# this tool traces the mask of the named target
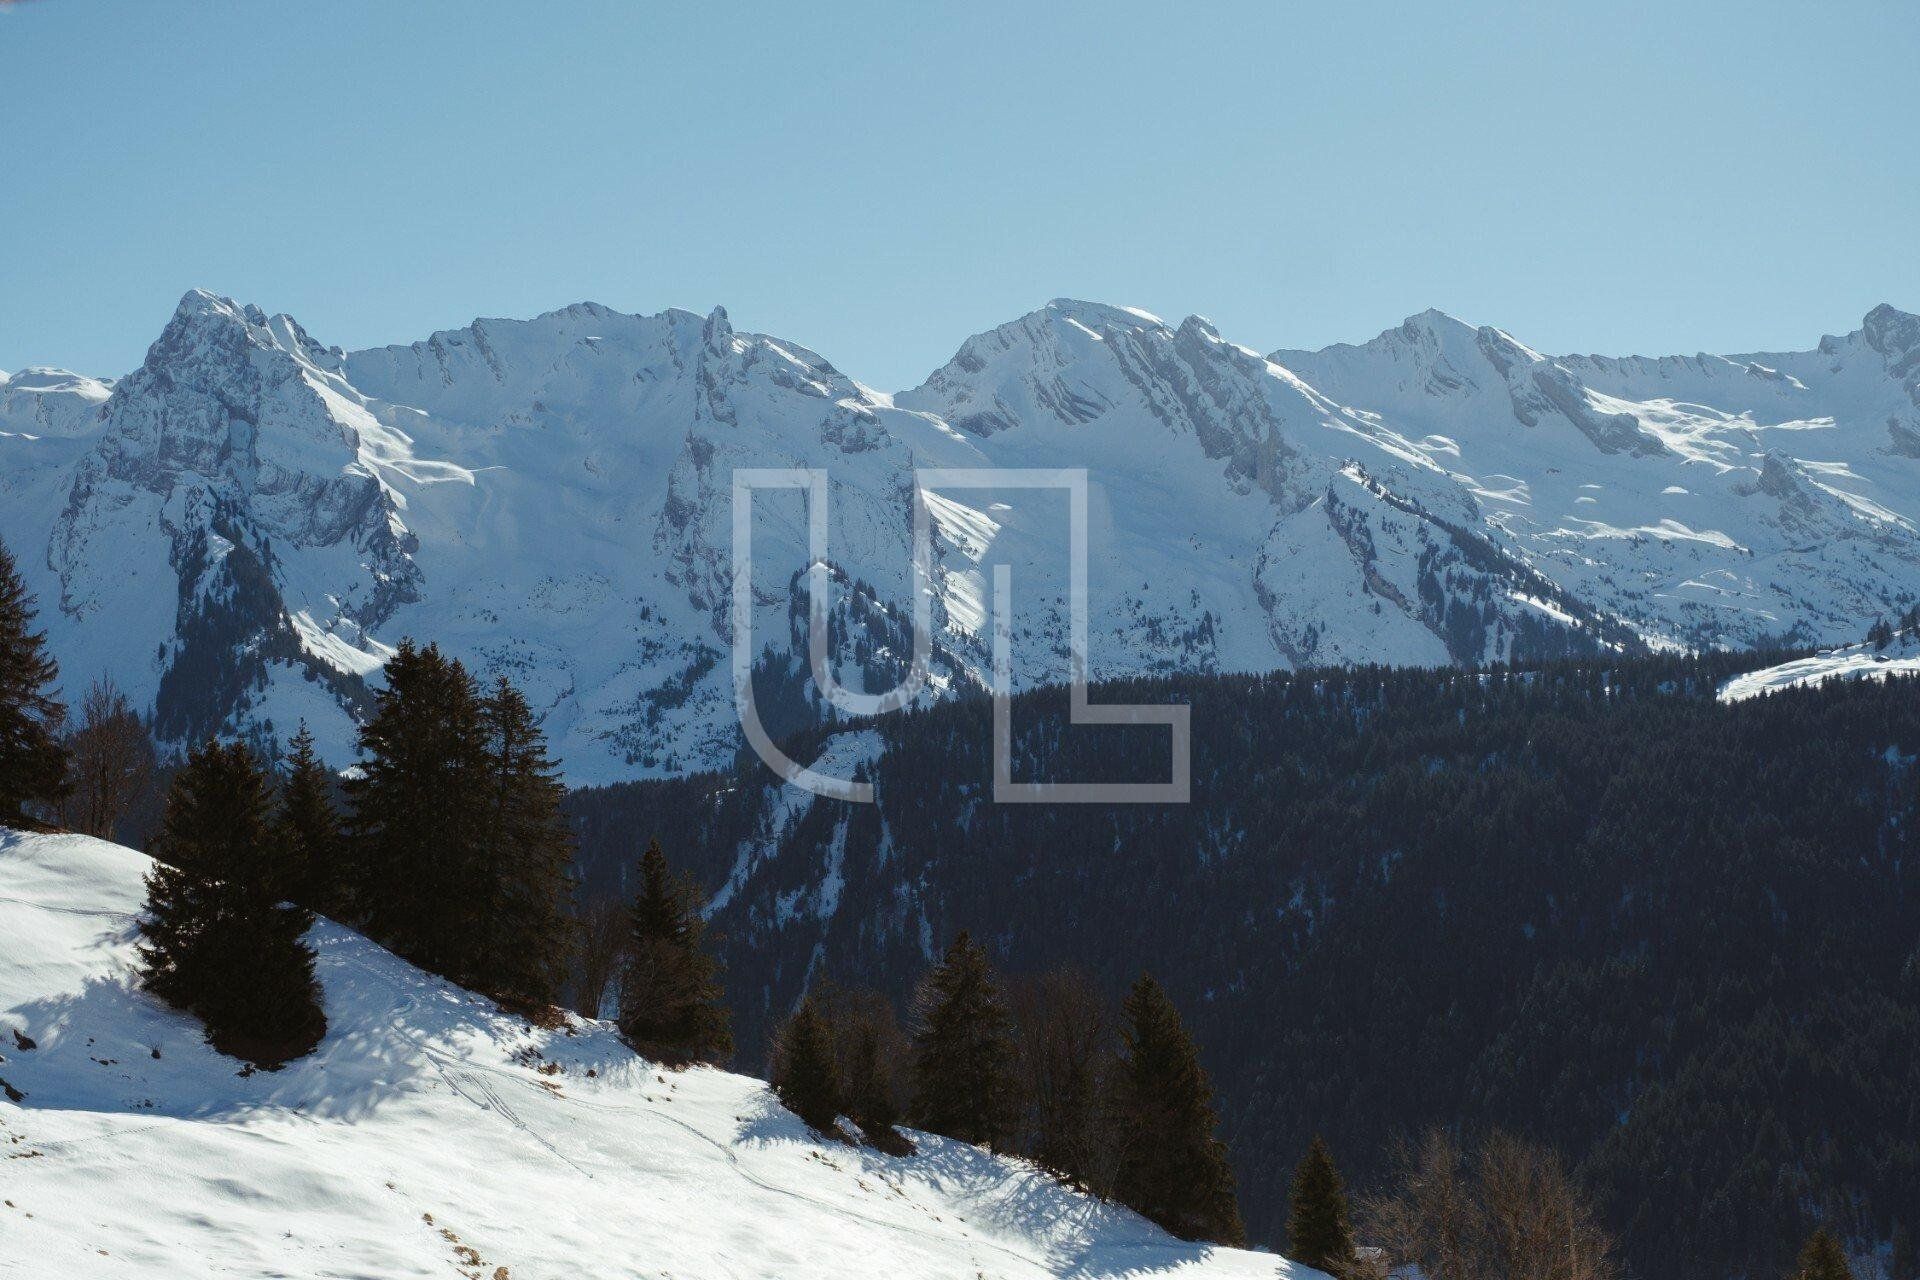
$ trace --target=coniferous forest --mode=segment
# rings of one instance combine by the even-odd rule
[[[591,894],[617,893],[634,831],[657,837],[726,902],[714,914],[743,1061],[756,1061],[807,981],[875,988],[905,1009],[925,968],[962,929],[1000,971],[1026,980],[1072,964],[1110,1004],[1150,968],[1201,1050],[1251,1240],[1284,1242],[1293,1165],[1320,1135],[1357,1193],[1389,1186],[1402,1148],[1436,1124],[1465,1141],[1511,1133],[1563,1154],[1638,1274],[1785,1274],[1817,1225],[1856,1243],[1910,1238],[1920,1207],[1920,798],[1920,691],[1913,682],[1835,684],[1726,707],[1713,694],[1726,677],[1765,656],[1651,657],[1496,673],[1370,670],[1132,682],[1097,689],[1095,701],[1191,703],[1195,738],[1193,803],[1186,806],[997,806],[989,802],[988,704],[964,703],[882,720],[874,807],[819,801],[776,840],[765,825],[762,788],[727,776],[576,792],[568,801]],[[1065,728],[1064,696],[1046,691],[1015,701],[1015,778],[1166,777],[1165,734],[1149,729]]]

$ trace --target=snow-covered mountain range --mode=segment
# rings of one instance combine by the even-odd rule
[[[1180,1242],[1128,1211],[1068,1189],[1030,1164],[926,1134],[907,1158],[820,1139],[784,1110],[763,1082],[703,1067],[671,1074],[634,1055],[609,1024],[583,1021],[544,1031],[409,965],[352,931],[323,920],[311,931],[330,1029],[316,1052],[278,1072],[252,1071],[206,1046],[198,1023],[145,995],[133,978],[135,921],[151,861],[134,851],[80,836],[0,833],[0,1273],[112,1278],[176,1275],[466,1277],[472,1280],[615,1277],[927,1277],[939,1280],[1041,1280],[1060,1276],[1322,1279],[1273,1255]]]
[[[350,754],[354,707],[398,639],[412,634],[525,685],[576,782],[669,774],[727,762],[738,744],[729,670],[733,471],[739,467],[824,467],[830,474],[835,662],[852,687],[886,687],[905,661],[916,467],[1086,467],[1090,482],[1090,671],[1097,677],[1172,670],[1253,670],[1321,663],[1477,663],[1626,647],[1841,643],[1920,598],[1920,318],[1881,305],[1853,332],[1797,353],[1653,358],[1545,357],[1504,332],[1427,311],[1361,345],[1258,355],[1194,316],[1174,326],[1132,309],[1061,300],[968,341],[918,388],[890,395],[865,387],[798,343],[734,330],[725,311],[632,316],[585,303],[523,321],[486,320],[409,345],[348,352],[316,342],[294,320],[197,291],[186,296],[138,370],[111,382],[37,368],[0,382],[0,535],[20,561],[70,685],[106,672],[149,708],[170,742],[232,728],[283,739],[304,717],[335,760]],[[1067,517],[1063,494],[1011,489],[944,491],[930,500],[937,538],[933,609],[939,647],[925,698],[986,678],[992,565],[1012,565],[1017,681],[1065,679]],[[756,505],[755,632],[769,704],[803,722],[804,607],[791,588],[808,555],[800,494],[763,494]]]

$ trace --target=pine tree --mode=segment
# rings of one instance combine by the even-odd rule
[[[963,930],[924,981],[916,997],[917,1025],[913,1039],[914,1120],[920,1128],[965,1142],[1003,1147],[1018,1115],[1010,1016],[984,952]]]
[[[779,1032],[775,1048],[773,1087],[782,1104],[814,1130],[831,1136],[843,1107],[843,1093],[836,1059],[835,1028],[812,994],[807,995]]]
[[[169,791],[158,850],[161,861],[149,876],[147,911],[141,923],[140,970],[144,984],[159,997],[202,1018],[209,1042],[223,1052],[261,1064],[277,1064],[309,1052],[325,1033],[326,1022],[314,976],[314,955],[302,938],[313,919],[308,911],[285,904],[280,889],[286,879],[286,861],[271,818],[268,778],[244,745],[208,743],[193,751]]]
[[[1217,1125],[1210,1083],[1199,1061],[1198,1052],[1170,999],[1151,976],[1142,974],[1123,1003],[1125,1057],[1117,1073],[1116,1098],[1121,1156],[1115,1180],[1115,1197],[1180,1238],[1238,1245],[1245,1241],[1226,1146],[1214,1136]]]
[[[469,986],[481,971],[489,942],[485,926],[494,888],[484,863],[484,827],[489,811],[486,783],[486,727],[474,683],[461,663],[445,658],[434,644],[421,649],[404,640],[386,666],[387,685],[360,731],[361,770],[347,785],[352,807],[349,825],[356,896],[370,934],[415,964]]]
[[[475,985],[515,1006],[549,1007],[559,996],[573,950],[574,922],[568,910],[574,841],[560,807],[565,792],[544,737],[526,700],[504,676],[481,707],[488,740],[485,768],[489,796],[481,874],[485,880],[488,946]]]
[[[1290,1194],[1290,1211],[1287,1226],[1291,1258],[1309,1266],[1338,1275],[1351,1265],[1354,1255],[1350,1210],[1344,1184],[1322,1139],[1316,1135],[1295,1173]]]
[[[67,792],[67,754],[59,738],[65,711],[52,688],[58,677],[58,665],[45,650],[45,636],[32,628],[36,613],[10,553],[0,544],[0,825],[23,826],[31,821],[30,806],[51,807]]]
[[[283,895],[304,907],[338,917],[347,914],[347,888],[340,823],[332,798],[333,776],[315,753],[313,736],[303,721],[291,741],[276,821],[279,837],[286,852],[288,882]]]
[[[1815,1230],[1802,1249],[1792,1280],[1853,1280],[1853,1273],[1843,1248],[1838,1241],[1824,1226]]]
[[[639,1053],[670,1065],[724,1062],[734,1050],[729,1017],[720,986],[718,962],[706,951],[705,924],[700,911],[702,894],[690,880],[673,877],[657,841],[651,842],[641,861],[642,887],[632,909],[629,953],[621,987],[619,1029]]]

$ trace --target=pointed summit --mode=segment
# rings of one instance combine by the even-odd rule
[[[207,315],[217,315],[224,314],[238,316],[241,308],[234,300],[201,288],[191,288],[184,293],[177,305],[173,317],[175,321]]]
[[[1430,332],[1440,332],[1449,330],[1473,332],[1479,328],[1439,308],[1430,307],[1405,319],[1400,327],[1403,331],[1418,330]]]
[[[261,308],[197,288],[185,292],[159,338],[149,350],[146,364],[173,363],[184,359],[232,361],[249,348],[303,353],[313,343],[289,316],[269,317]]]
[[[1906,356],[1920,350],[1920,316],[1898,310],[1890,304],[1882,303],[1871,310],[1863,319],[1862,333],[1869,346],[1890,358]]]

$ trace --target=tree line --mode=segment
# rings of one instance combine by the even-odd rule
[[[1032,1159],[1071,1185],[1124,1203],[1182,1239],[1239,1245],[1245,1242],[1231,1171],[1198,1049],[1164,991],[1150,975],[1140,975],[1115,1014],[1085,976],[1064,968],[1011,986],[994,971],[983,948],[963,931],[916,985],[909,1033],[900,1031],[890,1001],[877,993],[824,986],[806,992],[775,1038],[769,1069],[781,1102],[821,1135],[845,1138],[839,1118],[852,1120],[858,1139],[895,1155],[912,1152],[896,1124]]]

